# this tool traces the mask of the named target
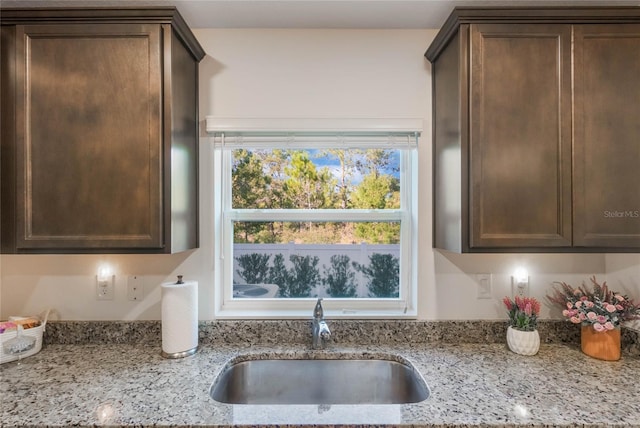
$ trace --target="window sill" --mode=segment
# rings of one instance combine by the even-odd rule
[[[284,320],[285,319],[311,319],[314,305],[312,303],[308,309],[272,310],[267,311],[263,310],[239,309],[218,309],[214,318],[222,320],[245,319]],[[329,320],[332,319],[404,319],[408,320],[417,318],[417,311],[413,310],[402,311],[398,310],[333,310],[324,307],[324,317]]]

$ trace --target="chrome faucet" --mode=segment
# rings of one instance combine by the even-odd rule
[[[313,335],[312,344],[312,349],[324,349],[326,342],[330,339],[331,335],[330,329],[324,319],[323,309],[321,304],[322,298],[318,298],[313,314],[312,337]]]

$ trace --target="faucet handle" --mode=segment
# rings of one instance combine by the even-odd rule
[[[330,340],[331,336],[331,333],[328,327],[328,326],[324,325],[325,329],[322,329],[321,333],[320,331],[320,336],[322,340],[326,341]]]
[[[318,298],[314,309],[313,314],[314,319],[320,320],[323,319],[323,310],[322,305],[321,303],[323,299],[322,298]]]

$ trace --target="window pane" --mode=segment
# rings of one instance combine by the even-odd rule
[[[235,222],[234,233],[251,228],[255,236],[261,236],[257,230],[261,229],[268,235],[274,231],[279,238],[271,241],[234,239],[233,254],[234,261],[233,298],[287,298],[310,297],[359,298],[399,298],[399,261],[400,253],[399,236],[400,224],[395,222],[332,223],[254,222]],[[355,239],[359,227],[363,234],[371,235],[373,239]],[[378,239],[384,235],[386,240]]]
[[[271,150],[233,149],[232,174],[232,208],[237,209],[398,209],[400,205],[400,150],[377,149]]]
[[[319,245],[297,244],[235,244],[234,249],[234,269],[233,298],[293,298],[316,297],[351,298],[399,298],[399,245]]]

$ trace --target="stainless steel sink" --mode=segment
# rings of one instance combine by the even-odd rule
[[[425,400],[429,394],[429,389],[419,373],[408,363],[379,359],[375,360],[359,359],[272,359],[244,361],[230,364],[220,374],[210,389],[211,398],[222,403],[240,404],[391,404],[414,403]]]

